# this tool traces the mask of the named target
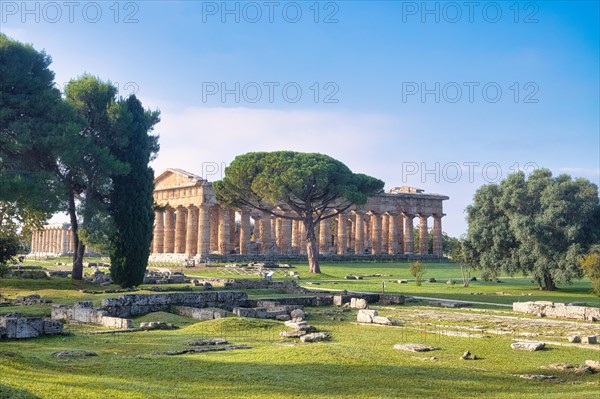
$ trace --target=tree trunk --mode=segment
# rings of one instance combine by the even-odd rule
[[[549,272],[545,271],[543,275],[544,281],[544,286],[542,289],[546,291],[554,291],[556,288],[555,282],[553,281],[552,277]]]
[[[309,266],[309,273],[321,273],[319,263],[319,251],[316,237],[314,229],[314,224],[312,219],[312,215],[304,220],[304,222],[306,233],[306,238],[307,254]]]
[[[83,276],[83,256],[85,252],[85,247],[78,237],[78,225],[76,212],[76,208],[74,196],[72,190],[68,194],[68,212],[70,217],[72,233],[73,247],[74,249],[73,254],[73,258],[72,279],[77,280],[82,280]]]

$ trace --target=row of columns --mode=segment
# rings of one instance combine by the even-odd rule
[[[215,206],[193,206],[170,208],[155,213],[154,237],[151,250],[155,254],[181,254],[206,256],[211,253],[228,254],[235,252],[238,247],[240,254],[248,254],[251,250],[263,254],[275,253],[286,254],[302,254],[306,252],[306,232],[302,221],[276,217],[264,212],[259,216],[251,215],[249,210],[239,210],[240,222],[236,230],[236,211]],[[428,254],[429,231],[428,226],[428,215],[419,215],[365,212],[352,211],[320,222],[316,230],[320,253],[363,254],[367,251],[373,255],[386,254],[414,254],[414,232],[413,221],[415,217],[419,217],[419,254]],[[442,256],[442,235],[441,216],[433,215],[433,255]],[[251,218],[255,219],[252,229]]]
[[[32,235],[31,248],[31,253],[49,253],[61,255],[71,253],[73,252],[72,231],[67,224],[62,226],[56,227],[48,226],[40,230],[34,231]]]

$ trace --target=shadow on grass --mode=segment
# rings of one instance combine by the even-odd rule
[[[23,389],[15,388],[4,384],[0,384],[0,399],[38,399],[41,397],[35,396],[28,391]]]

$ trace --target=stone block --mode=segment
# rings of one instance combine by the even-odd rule
[[[368,304],[366,300],[361,298],[351,298],[350,305],[351,308],[362,309],[366,309],[368,308]]]
[[[516,342],[512,344],[511,343],[511,348],[518,350],[535,351],[541,350],[545,348],[545,343],[541,342],[533,341],[524,341],[520,342]]]
[[[393,325],[393,323],[389,318],[381,316],[374,316],[372,321],[374,324],[387,325]]]
[[[357,322],[364,323],[372,323],[374,317],[378,316],[378,314],[376,310],[372,310],[362,309],[358,311],[357,318]]]
[[[300,339],[301,342],[316,342],[328,340],[331,338],[328,334],[320,332],[315,332],[317,333],[311,333],[301,336]]]
[[[43,333],[47,335],[61,334],[63,331],[63,325],[60,321],[54,320],[44,320],[43,323]]]

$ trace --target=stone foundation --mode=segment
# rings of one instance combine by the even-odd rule
[[[544,317],[564,318],[569,319],[583,320],[595,322],[600,320],[600,308],[593,307],[566,305],[562,303],[557,303],[546,301],[538,301],[534,302],[517,302],[513,303],[513,311]]]
[[[125,329],[134,328],[135,326],[133,321],[129,319],[109,316],[105,310],[99,309],[94,309],[91,302],[88,301],[84,302],[78,302],[72,308],[64,305],[55,305],[52,309],[52,319],[55,320],[74,321],[78,322],[95,324],[114,329]]]
[[[231,291],[216,291],[211,292],[172,293],[166,294],[134,294],[124,295],[117,298],[106,298],[102,300],[102,309],[106,311],[107,315],[115,317],[132,317],[160,311],[169,312],[172,306],[186,306],[198,308],[215,307],[225,309],[230,311],[235,307],[246,305],[247,297],[246,293]]]
[[[52,320],[46,320],[40,317],[23,317],[23,315],[19,313],[15,313],[13,314],[0,317],[0,339],[20,339],[35,338],[44,335],[52,335],[61,334],[63,331],[63,324],[58,321]]]
[[[192,307],[182,306],[171,306],[170,311],[175,314],[186,317],[189,317],[198,320],[210,320],[222,318],[227,317],[227,312],[223,310],[219,309],[204,309]]]

